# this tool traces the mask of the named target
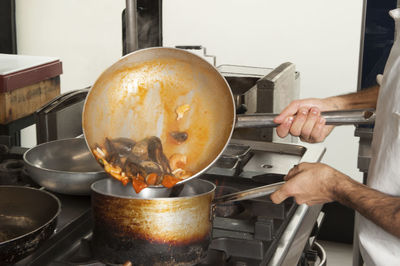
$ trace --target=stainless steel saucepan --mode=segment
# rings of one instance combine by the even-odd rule
[[[239,193],[222,196],[214,199],[216,187],[213,183],[199,178],[185,183],[182,190],[173,197],[156,197],[144,199],[129,187],[124,187],[117,180],[109,179],[97,181],[92,186],[92,209],[94,224],[92,246],[95,256],[107,264],[120,264],[130,261],[138,265],[195,265],[204,257],[210,244],[213,219],[218,204],[258,197],[270,194],[282,184],[276,184],[264,186],[260,189],[245,190]]]
[[[86,99],[83,112],[83,129],[86,141],[91,151],[99,144],[104,143],[106,137],[111,139],[123,137],[137,141],[150,136],[160,137],[164,152],[167,157],[176,153],[185,154],[187,158],[186,169],[194,174],[178,183],[184,183],[198,176],[208,169],[215,162],[225,149],[231,137],[234,128],[249,127],[271,127],[276,126],[273,122],[274,114],[264,114],[236,116],[234,99],[228,83],[214,67],[199,56],[184,50],[169,48],[149,48],[134,52],[120,59],[101,74],[91,89]],[[323,114],[329,124],[344,124],[371,123],[375,120],[373,111],[359,110],[360,111],[328,112]],[[170,135],[175,132],[184,132],[188,138],[183,142],[178,144]],[[186,106],[185,111],[179,112],[181,106]]]

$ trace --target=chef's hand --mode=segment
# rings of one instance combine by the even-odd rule
[[[278,190],[271,194],[271,200],[278,205],[280,203],[289,197],[294,197],[297,204],[302,204],[304,203],[308,205],[321,204],[338,200],[336,199],[335,190],[342,184],[344,180],[348,179],[349,177],[327,165],[320,163],[301,163],[290,170],[285,177],[286,183]]]
[[[309,98],[311,99],[296,100],[291,102],[274,120],[275,123],[280,124],[276,129],[278,136],[282,138],[286,137],[289,133],[294,136],[299,136],[302,141],[312,143],[322,142],[329,134],[332,130],[334,126],[325,126],[325,119],[320,115],[321,111],[333,110],[333,108],[328,100],[323,99]]]

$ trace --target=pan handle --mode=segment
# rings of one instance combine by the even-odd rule
[[[322,112],[321,114],[326,120],[326,124],[331,125],[340,125],[363,124],[373,124],[375,121],[376,114],[374,109],[361,109],[357,110],[352,110],[332,111]],[[257,113],[256,114],[242,115],[237,115],[237,120],[234,128],[257,128],[276,127],[279,125],[273,122],[273,120],[278,114]]]
[[[213,202],[215,204],[219,204],[237,201],[246,200],[255,198],[268,195],[271,194],[280,188],[285,182],[281,181],[283,182],[280,182],[255,188],[237,192],[221,196],[214,199]]]

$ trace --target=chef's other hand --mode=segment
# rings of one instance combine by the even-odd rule
[[[333,109],[327,101],[323,99],[309,98],[311,99],[296,100],[291,102],[274,120],[275,123],[280,124],[276,129],[278,136],[282,138],[286,137],[289,133],[294,136],[299,136],[302,141],[312,143],[322,142],[329,134],[332,130],[334,126],[325,126],[325,119],[320,115],[322,111],[332,110]]]
[[[335,192],[337,188],[344,180],[349,178],[349,177],[329,166],[321,163],[301,163],[290,170],[285,177],[286,182],[280,189],[271,194],[271,199],[274,203],[278,204],[290,197],[294,197],[297,204],[305,204],[309,205],[320,204],[331,202],[336,200]]]

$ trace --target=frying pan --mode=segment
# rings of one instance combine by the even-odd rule
[[[41,186],[51,191],[64,194],[75,195],[90,195],[90,187],[93,182],[108,176],[108,175],[92,156],[83,138],[68,138],[44,143],[36,146],[25,152],[23,157],[26,169],[32,179]]]
[[[30,187],[10,186],[0,186],[0,265],[4,265],[11,264],[25,257],[35,250],[40,244],[51,236],[57,224],[57,218],[61,210],[61,204],[58,198],[48,192]]]
[[[137,141],[153,135],[161,139],[164,151],[167,156],[177,153],[185,154],[187,158],[186,169],[194,174],[180,183],[184,183],[198,176],[208,169],[218,158],[227,146],[235,127],[272,127],[277,125],[273,123],[274,114],[264,114],[236,116],[234,99],[228,83],[214,67],[202,58],[187,51],[173,48],[158,47],[139,50],[123,57],[103,72],[92,87],[85,101],[83,112],[83,131],[88,146],[92,152],[97,144],[103,144],[106,137],[113,139],[121,137],[130,138]],[[327,123],[370,123],[374,118],[374,113],[362,111],[346,112],[345,118],[337,121],[337,117],[342,118],[341,113],[324,113]],[[170,138],[171,132],[185,132],[188,136],[186,141],[178,145]],[[182,119],[178,119],[177,110],[182,105],[189,105],[189,110],[183,115]]]

